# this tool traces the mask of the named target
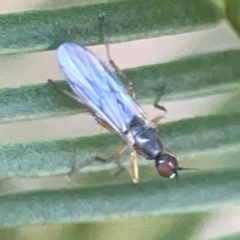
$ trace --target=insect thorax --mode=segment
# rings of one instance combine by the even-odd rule
[[[133,148],[140,154],[144,156],[145,158],[150,159],[154,159],[163,151],[163,147],[161,141],[155,128],[150,127],[146,126],[143,120],[137,117],[136,117],[131,121],[129,131],[133,137],[135,143],[133,144]]]

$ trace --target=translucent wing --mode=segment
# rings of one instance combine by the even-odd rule
[[[145,119],[145,115],[140,108],[129,95],[123,85],[114,73],[109,70],[103,62],[102,62],[87,49],[74,43],[64,43],[59,47],[57,52],[59,64],[66,76],[69,84],[72,89],[78,96],[82,102],[92,109],[97,116],[107,122],[112,128],[121,133],[128,131],[128,125],[135,115],[136,116]]]

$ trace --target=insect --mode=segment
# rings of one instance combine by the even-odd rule
[[[186,168],[179,167],[178,162],[175,156],[164,148],[161,140],[157,132],[157,125],[161,117],[159,115],[150,121],[142,110],[135,101],[135,91],[133,85],[127,78],[123,72],[119,69],[110,56],[110,51],[108,41],[108,35],[105,33],[104,37],[108,60],[115,71],[113,71],[104,63],[90,51],[84,47],[70,42],[64,43],[58,48],[57,53],[58,61],[61,68],[67,79],[67,81],[73,92],[68,91],[64,91],[64,93],[80,102],[87,107],[95,118],[97,122],[110,131],[118,133],[125,141],[125,144],[119,146],[115,152],[108,158],[104,158],[97,156],[96,160],[104,162],[109,162],[117,158],[128,148],[131,150],[129,172],[134,183],[139,182],[139,176],[137,158],[137,153],[150,160],[154,160],[157,170],[162,177],[171,178],[175,176],[178,180],[178,171]],[[164,107],[158,104],[160,96],[154,101],[154,106],[160,110],[167,111]],[[123,84],[118,76],[127,81],[128,81],[128,90]],[[101,25],[104,26],[104,16],[100,16]]]

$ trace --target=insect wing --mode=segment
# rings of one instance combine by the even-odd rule
[[[74,43],[63,43],[58,49],[58,59],[60,66],[67,78],[68,83],[72,89],[78,96],[82,102],[92,109],[97,116],[107,122],[112,128],[121,133],[127,131],[128,125],[134,116],[137,116],[145,119],[145,115],[140,108],[129,95],[121,82],[114,73],[109,70],[103,62],[102,62],[87,49]]]

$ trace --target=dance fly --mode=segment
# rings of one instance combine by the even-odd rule
[[[178,171],[186,168],[180,168],[175,156],[164,148],[157,131],[157,124],[162,117],[158,116],[151,120],[148,119],[146,115],[140,107],[135,101],[135,92],[132,83],[128,81],[128,88],[121,82],[120,78],[127,80],[126,76],[117,66],[111,58],[107,38],[105,35],[105,41],[109,62],[115,71],[113,71],[102,61],[86,48],[75,43],[68,42],[61,44],[57,51],[57,56],[60,67],[67,78],[67,81],[73,92],[63,92],[75,99],[87,107],[95,118],[97,122],[110,131],[117,133],[124,139],[125,143],[118,148],[109,158],[96,157],[96,160],[108,162],[118,158],[120,154],[128,148],[131,150],[129,171],[134,183],[139,182],[139,178],[137,158],[137,153],[150,160],[154,160],[156,168],[159,173],[162,177],[170,178],[174,177],[178,178]],[[166,111],[166,109],[158,104],[159,98],[153,103],[156,108]]]

